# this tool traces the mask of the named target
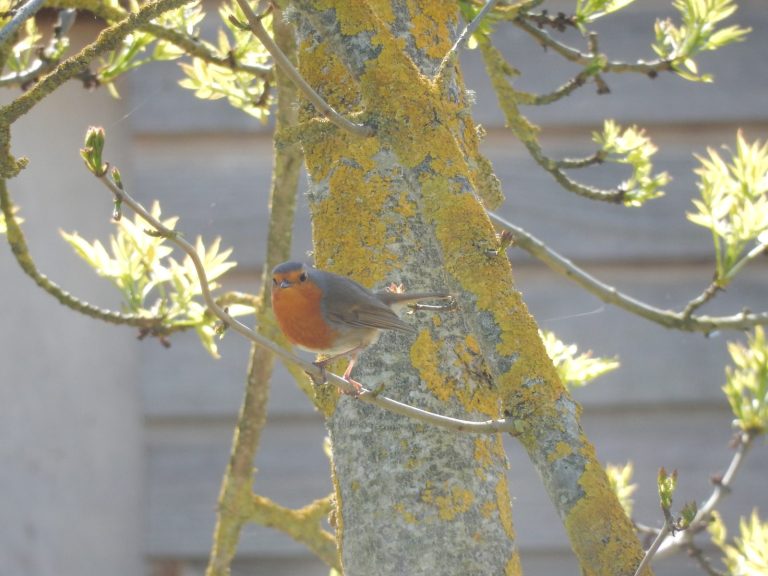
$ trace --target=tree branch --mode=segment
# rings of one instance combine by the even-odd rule
[[[555,252],[538,239],[495,213],[489,212],[489,217],[514,235],[514,245],[524,250],[545,264],[554,271],[575,282],[606,303],[613,304],[634,314],[669,328],[693,332],[701,332],[707,334],[721,329],[744,330],[759,325],[768,325],[768,312],[758,313],[749,313],[745,311],[731,316],[700,316],[656,308],[622,293],[612,286],[608,285],[593,277],[566,258]]]
[[[513,24],[533,37],[542,46],[547,49],[551,49],[568,61],[585,66],[594,65],[599,54],[587,54],[556,40],[546,32],[528,22],[525,15],[518,15],[512,20]],[[603,59],[599,66],[601,72],[626,73],[639,73],[654,77],[660,72],[673,70],[670,61],[658,59],[648,62],[640,62],[632,63]]]
[[[252,342],[270,351],[276,356],[289,363],[297,365],[316,381],[326,379],[348,393],[357,395],[359,400],[415,420],[456,431],[488,434],[504,432],[514,435],[518,434],[518,422],[513,419],[504,419],[481,421],[468,421],[434,413],[382,396],[378,391],[372,391],[363,387],[359,394],[349,382],[336,374],[323,370],[313,363],[305,361],[231,317],[216,301],[211,293],[202,261],[192,245],[181,237],[179,233],[166,227],[149,213],[144,207],[116,185],[105,174],[98,177],[118,200],[129,207],[159,233],[182,250],[190,257],[199,279],[203,298],[211,312],[221,320],[227,328],[231,328]]]
[[[664,523],[662,527],[651,545],[644,555],[633,576],[640,576],[646,569],[650,567],[651,560],[653,559],[662,543],[670,532],[671,524],[669,518],[665,517]]]
[[[12,18],[0,31],[0,44],[6,43],[22,23],[33,16],[41,7],[45,0],[28,0],[28,2],[19,8],[15,10],[15,14]]]
[[[206,576],[229,575],[243,526],[251,521],[278,528],[304,543],[331,566],[336,566],[335,545],[331,536],[321,529],[319,523],[296,522],[303,512],[284,509],[261,497],[253,495],[254,474],[253,463],[267,418],[267,408],[274,363],[274,353],[262,347],[253,346],[250,355],[244,395],[233,435],[230,460],[223,477],[218,503],[217,518]],[[256,321],[258,332],[266,337],[274,336],[277,327],[270,323],[269,274],[273,266],[289,257],[302,153],[299,147],[276,149],[273,153],[273,175],[269,202],[270,212],[267,243],[267,254],[256,315]],[[276,131],[297,121],[296,90],[279,69],[276,73],[278,97],[275,115]],[[276,14],[274,29],[276,43],[282,45],[285,54],[296,54],[291,30]],[[250,501],[253,507],[243,506]],[[333,549],[328,549],[328,539]]]
[[[54,57],[57,43],[67,36],[76,18],[76,11],[73,9],[63,9],[59,11],[57,21],[54,27],[54,32],[47,47],[42,52],[41,57],[35,59],[27,69],[11,73],[4,76],[0,77],[0,87],[17,86],[24,88],[33,82],[42,75],[47,73],[58,65],[61,57]]]
[[[669,538],[664,539],[657,553],[657,558],[665,558],[678,551],[692,545],[694,536],[706,528],[710,521],[712,512],[716,509],[723,498],[730,493],[733,482],[753,442],[757,436],[756,432],[744,431],[739,434],[737,447],[726,471],[721,478],[714,480],[714,488],[708,499],[699,509],[687,529]]]
[[[317,500],[302,508],[297,510],[282,507],[268,498],[257,495],[253,495],[248,515],[251,520],[262,525],[275,528],[288,535],[298,542],[305,545],[329,566],[339,571],[340,567],[335,538],[332,534],[322,528],[321,522],[332,511],[334,504],[333,495]]]
[[[90,317],[110,323],[137,327],[155,336],[161,336],[188,329],[190,326],[182,326],[164,325],[163,317],[150,317],[126,314],[100,308],[79,299],[59,286],[38,270],[28,248],[24,234],[15,215],[5,179],[0,179],[0,207],[5,218],[7,241],[16,260],[22,269],[39,287],[52,296],[63,305],[75,311]]]
[[[154,0],[142,5],[137,12],[129,14],[126,18],[102,31],[96,39],[77,54],[63,61],[29,90],[10,103],[0,108],[0,131],[30,111],[34,106],[68,80],[83,73],[95,58],[107,51],[115,49],[125,37],[133,31],[145,25],[164,12],[177,8],[194,0]],[[7,159],[2,159],[3,167],[2,175],[8,177],[13,176],[19,171],[10,166]]]
[[[557,182],[566,189],[577,194],[591,199],[615,203],[621,203],[626,195],[626,191],[619,188],[613,190],[607,189],[601,189],[576,182],[566,175],[562,170],[558,162],[547,157],[543,151],[537,137],[538,128],[534,126],[520,113],[519,104],[524,103],[518,100],[518,93],[511,85],[508,78],[513,73],[509,65],[498,50],[487,39],[480,41],[480,47],[488,74],[509,128],[524,145],[537,163],[554,177]]]
[[[248,64],[243,64],[231,58],[216,55],[210,50],[198,39],[173,29],[166,28],[158,24],[150,22],[141,26],[140,29],[150,33],[157,38],[168,41],[184,51],[189,56],[235,71],[247,72],[257,77],[265,78],[273,75],[273,67],[268,65]],[[88,11],[100,18],[112,23],[120,21],[131,13],[115,5],[108,5],[104,3],[99,3],[95,5],[88,5]],[[76,7],[80,4],[79,0],[49,0],[49,6]]]

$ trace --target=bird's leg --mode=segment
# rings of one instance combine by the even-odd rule
[[[351,378],[351,373],[356,363],[357,357],[356,353],[351,356],[350,361],[342,377],[346,381],[351,384],[354,390],[352,393],[343,389],[342,390],[343,393],[350,395],[356,398],[362,393],[363,387],[360,383],[352,379]]]
[[[350,375],[356,363],[358,353],[364,346],[359,346],[342,353],[336,354],[313,363],[321,370],[322,382],[327,382],[326,372],[326,368],[329,363],[343,356],[350,356],[350,361],[342,377],[345,381],[349,382],[353,389],[350,391],[343,388],[341,389],[343,393],[354,397],[358,397],[364,387],[360,383],[351,379]]]

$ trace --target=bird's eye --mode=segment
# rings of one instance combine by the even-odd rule
[[[299,277],[299,280],[302,282],[306,281],[307,277],[307,274],[304,272],[302,272]]]

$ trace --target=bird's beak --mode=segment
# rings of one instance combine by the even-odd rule
[[[287,280],[282,280],[279,285],[280,288],[286,288],[291,286],[291,283]]]

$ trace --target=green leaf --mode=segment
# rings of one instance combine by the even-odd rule
[[[690,526],[696,515],[698,511],[698,507],[696,503],[692,501],[685,504],[681,511],[679,520],[677,523],[677,529],[681,530],[685,530]]]
[[[266,123],[273,99],[263,78],[248,72],[236,70],[210,63],[198,58],[193,58],[191,65],[186,63],[179,64],[186,77],[178,83],[184,88],[193,90],[197,98],[208,100],[226,99],[230,105]],[[224,28],[219,28],[217,46],[209,46],[218,57],[242,64],[263,66],[269,62],[270,56],[264,47],[249,30],[244,30],[232,24],[229,17],[233,15],[238,21],[244,21],[245,17],[236,1],[231,0],[219,9],[219,14],[223,21]],[[261,19],[266,29],[271,28],[271,14]]]
[[[698,187],[701,197],[692,201],[696,211],[687,214],[688,220],[695,224],[708,228],[712,235],[715,250],[716,270],[716,280],[721,287],[726,286],[744,265],[758,254],[768,231],[768,143],[747,142],[740,131],[737,136],[737,149],[727,161],[715,150],[707,149],[708,156],[696,156],[701,165],[695,171],[699,178]]]
[[[623,466],[606,464],[606,472],[612,489],[617,496],[622,507],[628,517],[632,517],[633,505],[634,503],[632,497],[637,488],[636,484],[631,483],[633,471],[633,464],[629,462]]]
[[[590,351],[577,355],[577,346],[573,344],[567,345],[557,339],[553,333],[540,330],[540,335],[550,358],[553,362],[563,384],[570,388],[581,387],[598,377],[619,367],[619,361],[615,358],[593,358]]]
[[[734,539],[734,544],[727,544],[725,530],[720,520],[718,528],[720,532],[715,532],[713,539],[716,545],[720,548],[724,555],[723,559],[729,573],[734,576],[763,576],[768,573],[768,523],[761,521],[755,508],[749,518],[740,518],[740,535]]]
[[[218,357],[216,342],[216,320],[209,314],[200,296],[202,292],[196,270],[188,257],[180,265],[172,256],[173,248],[168,245],[166,237],[147,233],[146,224],[138,215],[132,219],[122,218],[116,225],[117,232],[109,237],[109,250],[98,240],[89,242],[76,233],[61,232],[62,236],[82,259],[101,276],[110,280],[122,294],[125,309],[135,314],[150,317],[161,317],[166,327],[180,326],[194,328],[206,350],[214,357]],[[208,276],[210,291],[217,287],[216,280],[236,264],[229,259],[232,249],[222,249],[219,238],[207,245],[198,237],[196,248]],[[149,212],[171,230],[176,226],[177,218],[162,218],[159,204],[155,202]],[[253,309],[246,306],[234,306],[231,313],[240,314],[252,313]]]
[[[726,382],[723,389],[735,418],[734,426],[744,431],[763,434],[768,430],[768,345],[763,327],[757,326],[745,345],[734,342],[728,344],[728,349],[731,356],[733,365],[726,368]]]
[[[622,9],[635,1],[633,0],[578,0],[575,15],[576,22],[583,23],[592,22],[604,16]]]
[[[743,40],[750,29],[734,25],[720,29],[716,27],[721,21],[731,16],[738,7],[733,0],[675,0],[672,5],[679,11],[681,23],[677,25],[670,20],[657,20],[655,27],[655,41],[651,47],[660,58],[669,62],[673,70],[681,77],[689,81],[704,82],[712,82],[712,76],[708,74],[699,75],[697,63],[692,59],[703,51],[715,50],[734,42]]]
[[[601,152],[605,161],[629,165],[632,169],[632,176],[622,183],[621,187],[625,192],[623,201],[626,206],[639,206],[649,200],[660,197],[664,194],[663,188],[670,182],[670,176],[665,172],[654,174],[652,159],[658,149],[646,134],[644,130],[634,125],[624,129],[612,120],[608,119],[604,122],[603,131],[593,133],[593,139],[601,148]]]
[[[676,470],[668,474],[664,467],[661,467],[658,474],[657,480],[658,490],[660,501],[660,505],[663,510],[668,513],[670,511],[673,501],[673,495],[677,485],[677,472]]]

